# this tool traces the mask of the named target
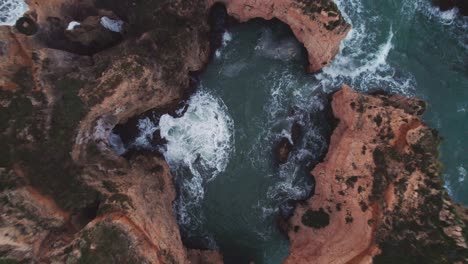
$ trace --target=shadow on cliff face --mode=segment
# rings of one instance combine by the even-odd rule
[[[45,24],[40,25],[37,37],[48,47],[54,49],[62,50],[81,55],[91,55],[110,48],[120,43],[123,39],[123,35],[118,32],[113,32],[103,27],[100,23],[100,16],[90,16],[85,19],[77,29],[67,30],[67,25],[63,19],[55,17],[48,17]]]

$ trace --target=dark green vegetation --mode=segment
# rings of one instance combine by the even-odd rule
[[[19,262],[15,260],[11,259],[4,258],[0,258],[0,264],[19,264]]]
[[[135,37],[139,37],[142,33],[146,32],[149,38],[136,48],[130,46],[125,52],[132,53],[137,55],[142,58],[148,58],[159,62],[159,67],[162,67],[162,77],[168,84],[177,84],[181,81],[174,77],[173,73],[178,72],[185,67],[185,61],[188,57],[192,57],[197,54],[189,54],[186,49],[187,43],[192,43],[194,40],[199,41],[200,46],[206,48],[206,53],[208,53],[208,39],[203,39],[209,35],[209,29],[204,8],[205,2],[200,0],[198,1],[175,1],[165,0],[161,1],[143,0],[137,2],[126,0],[117,2],[112,0],[96,0],[97,7],[112,10],[120,17],[129,24],[128,34],[130,38]],[[193,8],[193,6],[200,6],[200,8]]]
[[[81,237],[83,241],[79,243],[78,248],[81,252],[81,257],[78,259],[77,264],[126,263],[144,263],[142,259],[134,253],[135,251],[130,250],[132,243],[128,235],[118,228],[114,226],[108,226],[104,224],[100,224],[84,232]],[[92,244],[94,248],[90,248]]]
[[[329,214],[325,212],[323,208],[321,208],[317,211],[315,211],[310,209],[306,211],[303,215],[301,219],[302,224],[312,228],[318,229],[326,227],[329,223],[330,219],[329,218]]]
[[[451,206],[445,205],[443,201],[450,199],[445,191],[440,177],[441,167],[438,157],[438,146],[441,138],[431,129],[420,130],[421,138],[412,148],[414,153],[408,154],[401,154],[391,147],[374,149],[373,155],[376,166],[374,173],[374,183],[372,191],[371,201],[382,201],[382,195],[389,183],[394,181],[397,174],[395,168],[401,168],[408,176],[417,169],[425,174],[417,191],[419,194],[418,209],[410,209],[409,213],[402,210],[404,201],[399,201],[391,216],[386,216],[389,220],[378,229],[377,240],[383,252],[374,258],[374,263],[452,263],[463,260],[468,254],[468,250],[459,247],[452,238],[446,235],[442,228],[459,224],[466,233],[467,228],[465,223],[457,217],[449,223],[440,220],[439,212],[446,208],[456,215],[455,209]],[[407,187],[406,181],[402,180],[395,183],[395,191],[401,198]],[[418,238],[418,232],[422,232],[428,237],[424,239]]]
[[[160,252],[158,252],[158,255],[163,257],[167,262],[169,264],[178,264],[178,263],[174,256],[167,250],[163,250]],[[208,264],[210,263],[205,263]]]
[[[20,17],[16,22],[15,26],[18,31],[26,35],[34,35],[39,29],[39,27],[35,21],[28,17]]]
[[[331,21],[324,25],[325,28],[330,31],[334,30],[337,27],[346,23],[342,16],[340,11],[337,6],[333,1],[329,0],[296,0],[300,5],[301,8],[303,8],[303,12],[311,16],[314,21],[316,14],[320,14],[322,11],[327,13],[328,17],[336,17],[337,19]]]
[[[76,126],[86,112],[77,91],[83,86],[83,82],[73,78],[65,77],[58,78],[55,82],[55,93],[57,93],[57,101],[52,108],[52,115],[49,131],[45,126],[44,114],[47,104],[42,92],[34,90],[34,85],[30,69],[22,68],[14,76],[12,81],[19,85],[19,89],[16,93],[6,92],[1,92],[0,96],[5,99],[10,99],[11,103],[6,107],[0,107],[1,130],[0,139],[0,146],[2,150],[0,161],[0,167],[11,168],[16,164],[22,167],[30,183],[46,194],[52,195],[61,206],[66,209],[80,209],[97,199],[97,193],[84,185],[79,179],[81,168],[75,165],[71,159],[70,154],[74,138]],[[39,102],[33,107],[32,100]]]

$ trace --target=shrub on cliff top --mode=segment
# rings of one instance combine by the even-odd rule
[[[310,209],[306,211],[303,215],[301,220],[303,225],[317,229],[319,229],[325,227],[329,224],[330,220],[329,214],[326,213],[323,209],[324,208],[321,208],[317,211],[315,211]]]

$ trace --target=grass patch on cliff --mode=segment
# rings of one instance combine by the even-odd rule
[[[80,246],[81,256],[76,263],[79,264],[118,263],[146,263],[135,253],[137,252],[131,250],[132,246],[130,238],[121,230],[114,226],[107,226],[103,224],[100,224],[95,227],[84,232],[82,236],[83,243],[79,243]]]
[[[321,208],[317,211],[315,211],[310,209],[306,211],[303,215],[301,219],[302,224],[309,227],[317,229],[323,228],[327,226],[329,224],[330,220],[329,214],[325,212],[323,208]]]
[[[464,257],[468,256],[468,250],[458,246],[452,238],[446,235],[443,228],[457,223],[458,219],[450,223],[440,220],[440,213],[444,206],[444,198],[447,194],[443,187],[442,179],[440,177],[441,165],[438,159],[438,146],[440,142],[440,138],[436,132],[430,129],[423,129],[419,132],[420,140],[411,146],[412,153],[400,153],[392,147],[380,147],[374,150],[373,155],[374,162],[376,167],[373,174],[374,178],[371,201],[383,201],[382,193],[387,189],[389,183],[394,182],[397,171],[403,178],[393,184],[398,198],[407,191],[408,186],[407,181],[404,177],[407,177],[417,170],[424,174],[417,177],[418,185],[418,198],[414,199],[417,204],[409,207],[407,212],[400,209],[407,204],[401,200],[377,232],[377,242],[382,250],[382,253],[374,258],[374,263],[455,263],[464,261]]]
[[[18,264],[21,263],[13,259],[5,258],[0,258],[0,264]]]
[[[57,99],[52,109],[50,128],[47,132],[43,127],[44,121],[44,105],[33,106],[29,97],[36,92],[32,91],[32,81],[29,71],[23,69],[15,75],[15,80],[21,88],[21,92],[9,94],[11,102],[7,108],[0,108],[0,115],[2,119],[2,129],[12,132],[0,134],[0,146],[5,154],[0,157],[0,167],[10,168],[15,164],[21,165],[30,183],[44,193],[48,195],[52,195],[60,206],[66,209],[81,209],[88,203],[96,200],[97,193],[80,181],[81,168],[73,163],[70,154],[74,141],[76,127],[87,111],[78,95],[79,89],[84,85],[83,81],[66,77],[59,78],[55,84],[55,91]],[[33,140],[28,140],[21,134],[28,134]]]

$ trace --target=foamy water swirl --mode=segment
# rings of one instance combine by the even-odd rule
[[[26,4],[24,0],[0,0],[0,26],[3,25],[10,25],[10,26],[15,24],[18,18],[22,17],[25,12],[29,9],[28,5]]]
[[[234,124],[231,118],[227,112],[227,109],[221,99],[217,98],[205,91],[201,90],[194,95],[190,99],[188,108],[185,114],[179,118],[175,118],[167,114],[161,117],[160,122],[161,136],[167,140],[167,149],[164,153],[167,161],[174,166],[178,166],[183,165],[189,168],[193,175],[210,179],[215,177],[226,168],[230,154],[233,148],[233,128]]]

